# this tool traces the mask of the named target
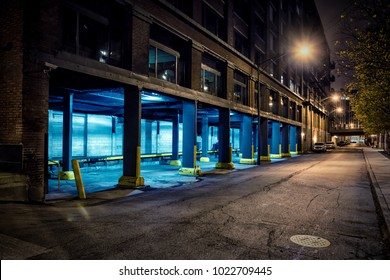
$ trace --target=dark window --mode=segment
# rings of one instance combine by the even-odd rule
[[[245,75],[235,70],[234,75],[234,86],[233,101],[237,103],[245,105],[249,105],[249,100],[247,84],[248,82],[248,77]]]
[[[184,13],[190,17],[192,17],[192,0],[184,0],[186,1],[180,0],[165,0],[168,2],[176,8]]]
[[[259,66],[265,66],[263,65],[262,65],[264,61],[265,55],[264,53],[257,49],[255,51],[255,64]]]
[[[249,40],[240,33],[237,31],[236,30],[234,34],[235,38],[234,39],[235,49],[244,55],[248,57],[249,55]]]
[[[297,107],[295,102],[291,102],[290,111],[291,109],[291,118],[292,120],[296,120],[297,118]]]
[[[281,75],[281,82],[283,85],[288,86],[288,76],[286,72],[282,72],[284,73]]]
[[[287,97],[281,97],[281,105],[282,111],[281,109],[282,116],[287,118],[288,116],[289,105],[289,101]]]
[[[270,43],[269,41],[270,46],[270,50],[274,52],[276,52],[278,47],[277,44],[277,42],[278,44],[277,39],[275,35],[271,33],[270,38]]]
[[[243,21],[248,23],[250,20],[250,13],[251,11],[250,6],[248,2],[248,0],[234,0],[234,11]]]
[[[208,5],[205,3],[203,3],[203,26],[211,32],[213,33],[222,39],[225,39],[225,29],[224,18],[215,11]]]
[[[302,122],[302,106],[297,106],[297,121]]]
[[[265,40],[265,30],[266,30],[264,21],[261,18],[257,17],[256,16],[255,25],[255,31],[256,35],[260,37],[261,39]]]
[[[63,12],[63,50],[79,55],[117,66],[121,66],[122,62],[122,51],[123,29],[124,16],[123,7],[114,3],[104,5],[105,9],[97,9],[93,2],[81,1],[84,7],[79,6],[68,2],[64,7]],[[98,15],[95,11],[103,13]]]
[[[269,16],[270,22],[272,22],[276,24],[277,22],[277,12],[275,8],[271,5],[269,7]]]
[[[260,7],[264,10],[266,10],[267,4],[267,0],[256,0],[256,1]]]

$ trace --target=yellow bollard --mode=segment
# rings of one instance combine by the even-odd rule
[[[196,168],[196,164],[197,154],[197,147],[198,146],[194,145],[194,151],[193,164],[194,168]]]
[[[83,183],[79,165],[78,160],[74,160],[76,159],[72,160],[72,167],[74,172],[76,184],[78,192],[78,195],[80,199],[86,199],[86,196]]]

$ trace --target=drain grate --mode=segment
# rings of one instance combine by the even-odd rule
[[[311,235],[295,235],[290,237],[290,240],[295,243],[302,246],[318,248],[328,247],[330,245],[330,241],[320,237]]]

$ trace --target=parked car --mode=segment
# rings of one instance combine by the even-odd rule
[[[334,142],[332,141],[328,141],[326,142],[325,143],[326,149],[335,149],[336,147]]]
[[[338,144],[338,146],[343,146],[347,145],[345,141],[339,141]]]
[[[326,150],[326,146],[324,142],[316,142],[313,147],[313,151],[316,152],[326,152],[327,148]]]

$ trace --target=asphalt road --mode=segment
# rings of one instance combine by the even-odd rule
[[[0,204],[0,228],[2,259],[196,259],[282,259],[286,260],[301,259],[389,259],[379,227],[363,154],[358,150],[340,150],[323,154],[310,154],[280,162],[232,172],[224,175],[207,175],[199,182],[177,188],[150,191],[104,203],[86,206],[77,201],[47,205],[33,205],[6,203]],[[299,245],[289,239],[295,235],[310,235],[308,244]],[[317,237],[325,239],[324,243],[318,243]],[[305,237],[301,237],[300,241],[305,242]]]

